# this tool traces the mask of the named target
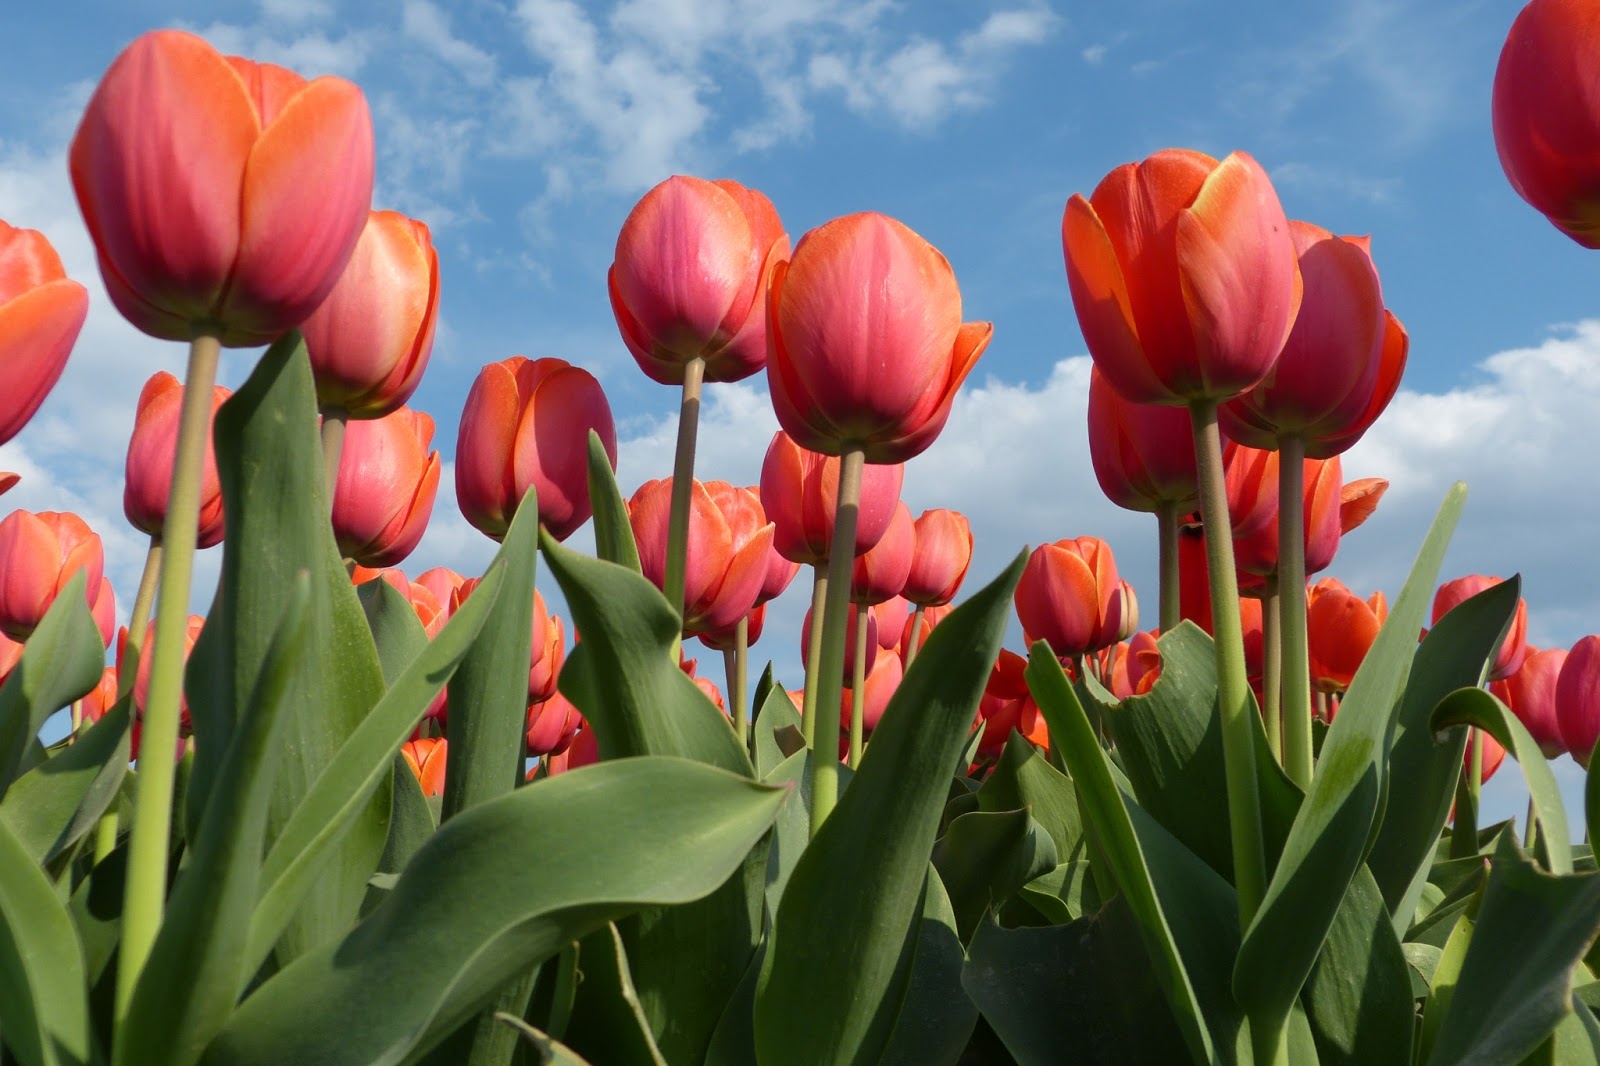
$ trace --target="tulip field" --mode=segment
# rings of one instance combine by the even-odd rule
[[[1566,648],[1534,649],[1518,577],[1443,572],[1468,487],[1450,489],[1393,598],[1324,576],[1347,534],[1380,510],[1388,481],[1344,478],[1341,462],[1402,388],[1411,337],[1385,299],[1369,241],[1290,217],[1256,157],[1159,147],[1062,201],[1063,285],[1093,361],[1086,426],[1095,479],[1112,504],[1151,515],[1157,584],[1135,591],[1104,540],[1088,534],[1024,548],[999,573],[977,573],[970,516],[902,501],[905,470],[936,441],[996,332],[964,302],[955,265],[917,231],[878,210],[841,215],[791,239],[771,198],[737,181],[663,175],[622,220],[605,285],[621,344],[680,404],[671,477],[619,485],[617,421],[600,377],[578,359],[510,357],[482,365],[456,418],[453,467],[432,446],[446,419],[410,407],[440,328],[440,257],[427,223],[374,205],[373,112],[357,84],[223,53],[184,30],[151,30],[127,44],[86,100],[68,154],[69,181],[114,308],[143,334],[187,346],[186,375],[156,374],[138,395],[123,482],[125,516],[148,550],[120,628],[105,541],[76,513],[11,509],[0,525],[0,1066],[533,1066],[1179,1063],[1392,1066],[1600,1063],[1600,774],[1568,810],[1549,763],[1565,753],[1587,768],[1600,740],[1600,634]],[[1510,26],[1493,86],[1495,148],[1514,191],[1580,246],[1600,240],[1600,2],[1532,0]],[[79,341],[90,298],[46,238],[21,218],[0,222],[0,443],[25,434]],[[755,486],[695,478],[703,399],[747,378],[763,382],[778,424]],[[499,549],[483,572],[405,571],[449,470],[462,517]],[[770,602],[790,589],[809,602],[795,677],[755,656]],[[1498,773],[1525,782],[1527,814],[1494,823],[1482,815],[1482,784]],[[264,348],[236,389],[217,383],[223,349]],[[195,550],[221,545],[216,591],[196,586]],[[588,525],[593,555],[566,543]]]

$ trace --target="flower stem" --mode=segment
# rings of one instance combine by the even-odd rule
[[[853,446],[842,453],[835,524],[832,536],[826,601],[821,626],[823,632],[816,697],[811,822],[811,837],[815,837],[836,803],[838,790],[838,749],[845,632],[848,619],[848,600],[864,465],[864,449]],[[813,618],[813,633],[818,629],[817,619]]]
[[[1304,442],[1297,437],[1287,436],[1280,439],[1279,472],[1279,545],[1278,585],[1281,602],[1280,611],[1282,671],[1283,763],[1287,774],[1303,791],[1309,788],[1313,772],[1307,623],[1304,524]]]
[[[925,606],[920,604],[914,608],[904,663],[904,668],[908,670],[918,654],[925,620]]]
[[[1255,763],[1252,699],[1245,668],[1241,621],[1216,400],[1199,400],[1191,404],[1190,409],[1199,473],[1201,510],[1213,612],[1214,645],[1218,680],[1218,698],[1229,810],[1234,878],[1237,892],[1241,930],[1247,929],[1265,894],[1266,867]]]
[[[1177,504],[1169,502],[1161,504],[1156,513],[1158,525],[1159,625],[1161,633],[1165,634],[1177,626],[1180,620],[1179,517]]]
[[[1264,701],[1263,714],[1268,745],[1273,756],[1281,765],[1284,761],[1282,700],[1283,664],[1283,637],[1280,631],[1282,604],[1277,578],[1273,576],[1266,579],[1266,593],[1263,599],[1263,691]]]
[[[115,1021],[119,1030],[161,923],[165,896],[176,763],[173,757],[178,735],[184,664],[184,648],[199,511],[199,492],[220,347],[218,334],[202,331],[191,340],[169,500],[161,541],[166,558],[160,568],[158,605],[141,748],[149,757],[140,759],[131,829],[115,1001]]]
[[[337,483],[343,444],[348,420],[348,412],[342,408],[327,408],[322,410],[322,419],[320,433],[324,457],[327,498],[331,513]]]
[[[820,669],[822,638],[822,623],[826,602],[828,583],[827,570],[821,565],[813,565],[814,582],[811,611],[811,623],[808,646],[806,651],[805,674],[802,704],[802,728],[808,750],[815,750],[817,686]]]
[[[685,366],[670,502],[670,510],[664,584],[664,593],[669,603],[681,618],[683,614],[685,592],[687,536],[704,366],[704,358],[697,357],[690,360]]]
[[[127,695],[134,685],[147,631],[151,606],[154,600],[163,553],[161,536],[151,535],[146,560],[130,615],[126,643],[121,656],[123,667],[118,673],[118,700]]]
[[[848,764],[853,771],[859,764],[863,748],[865,685],[869,608],[864,605],[857,605],[854,638],[854,659],[852,664],[851,711]]]
[[[742,744],[748,743],[749,727],[749,708],[747,704],[748,616],[737,623],[735,631],[736,642],[735,647],[724,651],[725,666],[727,677],[729,703],[736,734]]]

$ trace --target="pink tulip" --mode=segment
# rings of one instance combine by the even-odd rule
[[[904,585],[903,596],[912,603],[924,606],[944,604],[953,600],[970,566],[974,545],[970,524],[965,516],[958,512],[941,508],[924,511],[914,522],[915,543],[911,566]]]
[[[332,522],[341,553],[367,566],[393,566],[407,557],[420,541],[431,515],[442,467],[438,451],[429,452],[434,426],[430,415],[402,407],[383,418],[349,422],[341,451],[332,509]]]
[[[15,511],[0,521],[0,631],[17,641],[25,641],[73,576],[80,570],[85,574],[85,605],[92,608],[99,593],[103,572],[103,549],[101,539],[74,513]]]
[[[68,278],[56,252],[44,235],[34,230],[15,228],[0,220],[0,366],[6,367],[6,386],[0,393],[0,444],[10,440],[28,423],[59,379],[88,313],[88,292],[81,284]]]
[[[880,603],[899,595],[910,572],[916,543],[915,526],[907,506],[901,501],[896,504],[893,517],[883,537],[870,549],[856,558],[853,565],[850,598],[857,603],[868,604]]]
[[[771,441],[762,466],[760,497],[766,516],[775,524],[775,550],[796,563],[819,564],[829,559],[837,504],[840,460],[799,447],[789,435],[780,430]],[[882,538],[894,516],[903,480],[903,465],[867,465],[864,469],[853,557],[863,554]]]
[[[1121,625],[1121,586],[1110,547],[1104,541],[1089,536],[1042,545],[1034,550],[1027,561],[1014,596],[1017,613],[1029,645],[1040,639],[1047,641],[1056,655],[1068,658],[1115,644]]]
[[[1537,742],[1546,758],[1554,759],[1567,750],[1557,711],[1557,688],[1561,671],[1568,656],[1567,649],[1554,648],[1541,650],[1530,650],[1518,671],[1506,679],[1490,683],[1490,689],[1518,718]]]
[[[1526,601],[1519,598],[1511,625],[1489,674],[1489,680],[1499,680],[1510,677],[1519,670],[1527,654],[1526,635],[1527,612]],[[1496,576],[1470,575],[1447,582],[1437,590],[1432,607],[1432,624],[1437,625],[1441,618],[1458,604],[1490,587],[1501,583],[1502,579]]]
[[[1600,635],[1587,635],[1573,645],[1559,671],[1555,693],[1556,714],[1563,744],[1579,765],[1588,768],[1593,751],[1600,736]]]
[[[1188,412],[1181,408],[1126,401],[1095,367],[1091,372],[1088,407],[1088,431],[1091,461],[1101,490],[1114,505],[1125,509],[1150,513],[1169,503],[1186,512],[1198,506],[1198,479],[1192,428]]]
[[[726,629],[750,612],[766,578],[773,537],[773,524],[766,522],[759,502],[749,490],[723,482],[695,482],[692,488],[685,562],[685,602],[683,621],[685,634]],[[670,478],[646,482],[628,502],[629,516],[644,575],[659,587],[663,585],[667,555],[667,532],[672,484]]]
[[[150,536],[162,536],[167,511],[184,387],[172,374],[162,371],[151,377],[140,393],[125,468],[124,511],[131,525]],[[200,486],[199,523],[196,546],[203,549],[221,542],[226,531],[220,481],[216,465],[212,428],[208,425]],[[232,395],[229,389],[214,386],[210,416],[212,426],[218,409]]]

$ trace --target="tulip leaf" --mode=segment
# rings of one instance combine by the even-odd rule
[[[392,812],[388,839],[374,879],[382,875],[398,876],[415,853],[437,829],[438,823],[432,807],[422,791],[420,783],[402,755],[396,755],[391,761]],[[369,891],[362,910],[363,917],[380,901],[385,890],[369,885]]]
[[[771,928],[754,1014],[759,1062],[772,1065],[877,1061],[888,1044],[911,980],[907,946],[917,939],[927,870],[955,759],[966,743],[969,726],[998,652],[1024,558],[1018,557],[1004,573],[957,608],[933,632],[892,697],[852,781],[794,868]]]
[[[784,749],[778,736],[784,728],[790,727],[798,733],[803,725],[800,714],[787,692],[777,685],[772,685],[763,698],[758,698],[759,711],[753,724],[754,750],[756,768],[759,775],[764,778],[797,752]]]
[[[779,814],[769,841],[765,893],[768,913],[776,914],[784,891],[796,865],[809,843],[812,776],[810,752],[801,749],[761,779],[764,783],[792,785],[791,797]],[[842,794],[853,778],[853,771],[841,763],[839,774],[839,789]]]
[[[1572,874],[1573,870],[1569,834],[1564,807],[1556,780],[1538,745],[1526,728],[1494,695],[1480,688],[1459,688],[1441,700],[1431,716],[1430,725],[1436,732],[1459,726],[1473,726],[1493,736],[1515,760],[1524,774],[1538,831],[1536,850],[1545,869],[1556,875]]]
[[[190,660],[186,680],[196,740],[196,760],[186,806],[186,824],[197,827],[251,693],[256,690],[275,627],[293,597],[296,573],[311,573],[310,629],[300,667],[294,672],[280,742],[266,837],[269,845],[282,833],[309,789],[383,694],[383,676],[374,643],[332,533],[313,377],[304,344],[293,331],[265,352],[247,380],[217,411],[214,432],[217,464],[228,527],[215,599]],[[281,934],[280,962],[342,935],[358,913],[387,836],[390,796],[387,781],[371,792]]]
[[[240,1006],[202,1058],[210,1066],[297,1063],[303,1066],[357,1066],[414,1061],[494,999],[506,982],[616,918],[641,908],[686,902],[711,892],[743,863],[753,844],[769,829],[785,793],[695,762],[655,757],[608,762],[558,775],[461,812],[420,848],[383,902],[342,940],[303,955],[263,983]]]
[[[1253,1019],[1286,1020],[1336,918],[1349,886],[1362,864],[1385,792],[1388,753],[1419,630],[1432,595],[1448,541],[1464,502],[1466,488],[1458,483],[1446,496],[1392,612],[1361,665],[1323,743],[1309,789],[1295,819],[1260,906],[1245,933],[1232,978],[1235,997]]]
[[[596,555],[599,559],[620,565],[637,573],[641,573],[641,565],[626,505],[616,481],[612,464],[596,431],[590,429],[587,443],[587,481],[594,523]]]
[[[1518,581],[1499,582],[1454,607],[1431,629],[1417,651],[1404,694],[1390,754],[1390,776],[1400,790],[1384,808],[1383,820],[1366,861],[1381,890],[1398,932],[1404,932],[1427,878],[1427,863],[1450,812],[1466,740],[1466,733],[1439,738],[1427,722],[1438,702],[1455,689],[1476,684],[1513,616],[1519,596]]]
[[[588,1062],[560,1041],[534,1028],[521,1019],[509,1014],[498,1012],[493,1016],[498,1020],[512,1027],[527,1046],[532,1047],[537,1066],[591,1066]]]
[[[7,1047],[23,1066],[65,1066],[91,1063],[92,1043],[82,947],[72,921],[50,881],[6,824],[0,821],[0,1029]]]
[[[104,662],[104,646],[85,599],[85,576],[79,570],[60,591],[25,645],[19,661],[0,687],[0,799],[23,772],[31,772],[27,757],[43,724],[52,714],[90,692],[100,680]]]
[[[392,685],[427,644],[428,638],[417,612],[403,594],[386,580],[376,578],[357,586],[357,594],[377,651],[385,685]]]
[[[997,911],[1025,884],[1057,867],[1057,853],[1053,840],[1025,808],[1000,812],[975,811],[956,818],[933,848],[932,861],[942,883],[947,885],[961,943],[969,941],[982,915],[991,908]]]
[[[174,920],[163,921],[119,1030],[114,1062],[120,1065],[159,1062],[173,1066],[191,1066],[224,1023],[251,973],[243,950],[249,931],[248,919],[256,897],[268,805],[279,755],[275,742],[309,632],[310,577],[303,573],[261,665],[257,686],[235,730],[220,773],[167,905]]]
[[[630,967],[621,933],[613,922],[588,935],[579,945],[577,980],[583,992],[575,1001],[565,1036],[568,1043],[586,1058],[613,1066],[666,1066],[632,983]]]
[[[1351,1066],[1410,1066],[1415,1010],[1409,967],[1374,877],[1364,866],[1351,882],[1302,994],[1321,1066],[1344,1064]]]
[[[1026,808],[1052,838],[1059,863],[1083,856],[1084,845],[1082,820],[1073,783],[1045,759],[1032,744],[1013,731],[1007,740],[999,761],[976,794],[979,810],[991,812],[1008,811]]]
[[[978,1011],[961,983],[966,955],[956,928],[956,914],[936,869],[929,868],[924,891],[920,921],[911,944],[910,978],[900,1013],[880,1061],[887,1063],[915,1063],[921,1066],[956,1066],[977,1023]]]
[[[1574,973],[1588,945],[1600,934],[1600,873],[1549,875],[1523,857],[1509,838],[1503,838],[1496,851],[1471,936],[1437,1033],[1429,1066],[1518,1062],[1546,1041],[1570,1010]]]
[[[101,814],[116,803],[128,772],[131,698],[124,698],[69,746],[18,778],[0,804],[0,821],[6,822],[35,862],[46,867],[66,852],[94,827]]]

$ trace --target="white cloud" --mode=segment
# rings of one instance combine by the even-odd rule
[[[272,63],[289,68],[306,77],[329,74],[354,79],[362,70],[375,49],[376,39],[372,31],[352,32],[332,37],[319,30],[286,37],[264,26],[214,22],[207,26],[179,25],[203,37],[224,54],[245,56],[253,60]]]
[[[1393,205],[1402,189],[1401,179],[1393,177],[1371,177],[1331,167],[1294,161],[1278,165],[1270,170],[1270,176],[1276,185],[1314,195],[1330,195],[1363,202],[1379,207]]]
[[[409,37],[419,42],[460,73],[469,84],[481,88],[489,85],[495,79],[497,63],[494,57],[482,49],[453,35],[448,15],[427,0],[407,0],[403,8],[402,23],[403,32]]]

